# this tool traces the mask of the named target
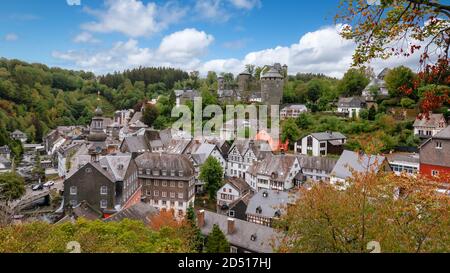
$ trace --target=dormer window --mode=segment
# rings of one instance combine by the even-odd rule
[[[183,171],[179,171],[179,175],[181,178],[184,174],[184,172]]]
[[[274,213],[274,217],[278,218],[281,217],[281,213],[280,210],[278,210]]]
[[[160,173],[159,170],[153,170],[152,174],[155,176],[159,176]]]
[[[162,176],[166,176],[167,175],[167,171],[166,170],[162,170]]]
[[[257,235],[256,234],[252,234],[250,239],[252,240],[250,241],[256,241],[257,237]]]
[[[436,143],[436,149],[442,149],[442,142],[438,141]]]
[[[175,176],[175,170],[171,170],[171,176]]]
[[[256,209],[256,213],[259,214],[263,213],[262,212],[262,210],[261,206],[258,206]]]
[[[118,166],[118,170],[123,170],[124,169],[124,165],[123,164],[119,164]]]

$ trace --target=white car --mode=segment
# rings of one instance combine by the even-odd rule
[[[55,184],[54,181],[49,181],[45,183],[44,186],[45,187],[51,187]]]

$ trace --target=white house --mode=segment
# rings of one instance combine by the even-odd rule
[[[420,161],[419,154],[415,153],[394,153],[386,155],[386,156],[390,166],[391,167],[393,172],[397,175],[405,174],[410,175],[414,175],[418,173],[420,169]]]
[[[250,186],[242,179],[238,178],[230,178],[225,181],[224,185],[218,190],[216,199],[218,208],[224,208],[240,198],[246,194],[251,190]]]
[[[299,162],[296,156],[284,154],[272,155],[268,156],[259,162],[255,162],[248,170],[245,180],[251,187],[257,191],[264,189],[276,190],[283,191],[291,189],[295,186],[294,179],[301,169]]]
[[[382,171],[385,172],[391,171],[391,168],[385,156],[360,154],[359,153],[345,150],[340,157],[333,169],[330,176],[330,183],[338,187],[338,188],[345,189],[347,186],[347,180],[353,176],[352,171],[356,172],[363,173],[367,171],[372,171],[377,173]]]
[[[10,136],[12,139],[22,141],[20,142],[25,143],[28,139],[27,135],[21,131],[20,130],[16,130],[10,134]]]
[[[362,109],[365,108],[366,104],[365,100],[359,97],[351,97],[345,98],[343,97],[339,99],[337,112],[346,114],[349,118],[355,117],[359,117],[359,114]]]
[[[232,177],[236,177],[245,178],[247,169],[255,162],[264,159],[268,154],[272,154],[272,149],[267,141],[244,140],[236,139],[232,145],[228,154],[228,161],[227,176]]]
[[[325,156],[329,154],[341,154],[343,150],[343,146],[346,142],[346,136],[339,132],[327,132],[313,133],[309,135],[294,143],[294,152],[306,155],[319,156]]]
[[[292,105],[286,106],[280,110],[280,119],[283,120],[289,118],[297,118],[302,113],[304,113],[308,111],[306,106],[301,104],[299,105]]]
[[[443,114],[437,114],[429,113],[429,115],[427,116],[417,117],[413,125],[414,129],[414,133],[415,135],[420,137],[421,138],[429,138],[435,135],[447,127],[447,122]]]

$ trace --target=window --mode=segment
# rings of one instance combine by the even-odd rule
[[[166,170],[162,170],[162,176],[166,176],[167,175],[167,171]]]
[[[163,187],[167,187],[167,181],[162,181],[162,185]]]
[[[77,187],[75,186],[71,186],[70,189],[70,195],[77,195]]]
[[[92,169],[90,168],[86,168],[85,171],[87,173],[91,173],[92,171]]]
[[[235,211],[234,210],[230,210],[229,212],[229,216],[231,217],[235,217]]]
[[[165,200],[163,200],[162,203],[163,206],[166,206],[167,205],[167,201]]]
[[[163,191],[161,193],[163,198],[167,197],[167,192]]]
[[[432,176],[436,176],[434,177],[439,176],[439,171],[435,170],[432,170]]]
[[[170,192],[170,198],[175,198],[175,193],[174,192]]]
[[[178,182],[178,186],[179,188],[183,188],[183,182]]]
[[[178,197],[179,199],[183,199],[184,198],[184,194],[182,193],[178,193]]]
[[[100,208],[104,209],[107,208],[107,200],[101,200],[100,203]]]
[[[442,142],[438,142],[440,141],[436,142],[436,149],[442,149]]]
[[[159,186],[159,181],[155,180],[154,182],[154,186]]]
[[[237,253],[237,248],[233,246],[230,246],[230,253]]]
[[[154,196],[159,196],[159,191],[155,190],[154,192]]]
[[[108,187],[106,186],[101,186],[100,193],[102,195],[107,195],[108,193]]]
[[[178,207],[183,207],[184,206],[184,202],[183,201],[179,201],[178,203]]]
[[[171,170],[171,176],[175,176],[175,170]]]
[[[170,183],[170,187],[175,187],[175,182],[171,181]]]
[[[179,175],[181,178],[184,174],[183,171],[179,171]]]

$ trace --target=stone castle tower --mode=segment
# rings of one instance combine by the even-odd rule
[[[251,88],[251,81],[252,75],[249,73],[244,71],[238,75],[237,82],[238,80],[238,95],[241,99],[248,98],[250,94]]]
[[[265,73],[261,77],[261,94],[262,102],[268,105],[280,105],[282,100],[284,86],[285,80],[287,73],[287,67],[285,64],[283,67],[278,63],[273,66]]]

